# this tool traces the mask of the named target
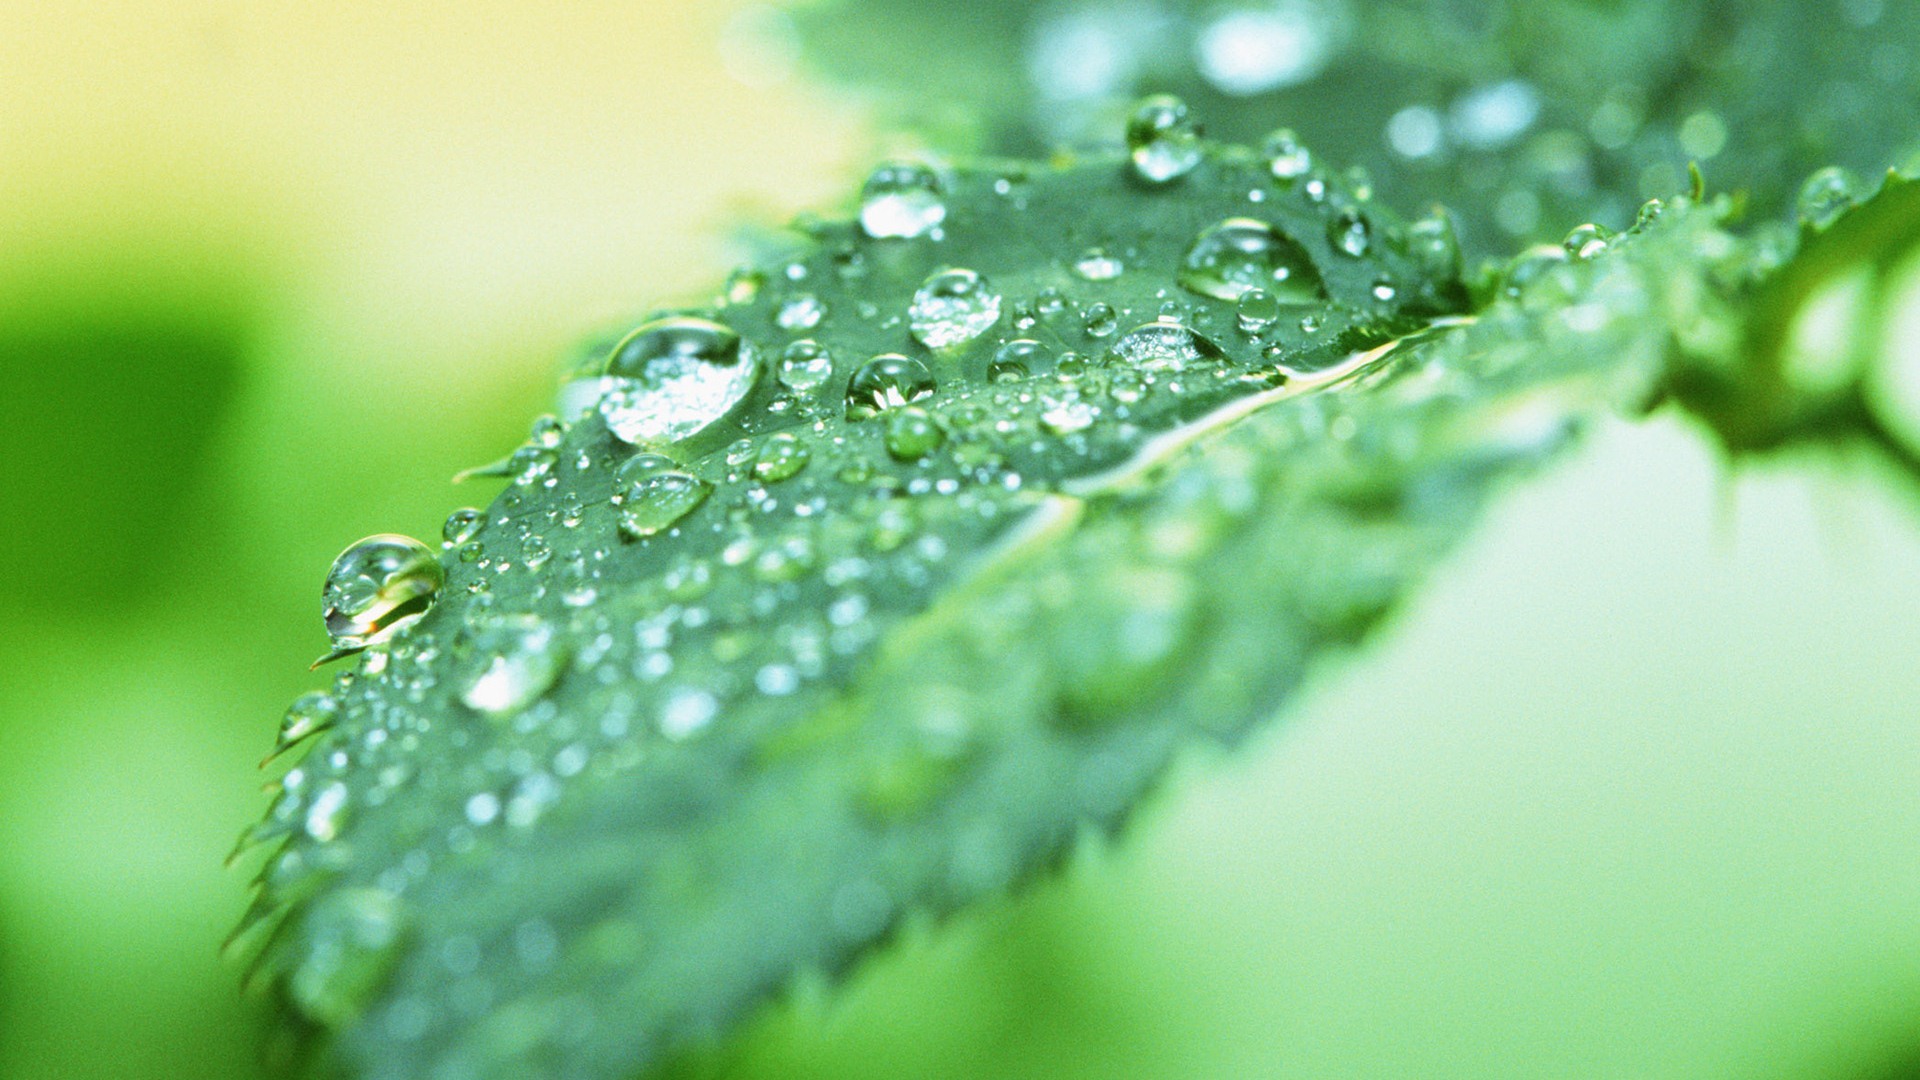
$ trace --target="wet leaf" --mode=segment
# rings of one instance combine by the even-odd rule
[[[1082,831],[1116,829],[1183,745],[1236,739],[1273,712],[1310,668],[1362,639],[1460,537],[1502,483],[1548,459],[1599,417],[1653,407],[1680,372],[1740,355],[1741,307],[1790,250],[1726,232],[1732,202],[1678,200],[1631,231],[1521,266],[1471,315],[1443,220],[1406,224],[1336,177],[1277,177],[1264,154],[1203,143],[1173,174],[1134,153],[948,171],[930,185],[896,167],[869,196],[915,200],[844,221],[810,221],[792,259],[736,274],[712,308],[665,313],[568,377],[561,425],[544,419],[506,469],[511,486],[486,510],[449,519],[444,587],[427,611],[370,645],[322,703],[304,698],[291,729],[313,744],[246,845],[277,840],[250,923],[271,924],[257,966],[301,1032],[315,1072],[356,1077],[624,1077],[730,1028],[796,979],[838,975],[902,924],[1002,893],[1059,859]]]

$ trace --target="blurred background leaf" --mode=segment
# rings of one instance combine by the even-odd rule
[[[1386,199],[1411,210],[1439,201],[1459,215],[1464,243],[1476,254],[1509,253],[1529,240],[1555,240],[1583,221],[1624,228],[1642,200],[1684,190],[1689,161],[1700,161],[1717,185],[1748,190],[1758,213],[1776,216],[1790,206],[1802,177],[1828,164],[1878,172],[1917,145],[1912,119],[1920,99],[1920,7],[1877,0],[1015,0],[812,0],[794,5],[794,18],[811,65],[848,83],[938,148],[1038,155],[1055,145],[1111,142],[1128,103],[1143,92],[1172,92],[1187,100],[1215,137],[1251,143],[1280,127],[1369,170]]]

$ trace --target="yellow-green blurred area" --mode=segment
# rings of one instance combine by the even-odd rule
[[[288,700],[320,683],[319,578],[340,547],[376,530],[433,537],[448,510],[490,497],[445,479],[518,443],[571,341],[651,305],[705,295],[728,265],[730,229],[843,200],[879,140],[843,102],[785,73],[785,54],[740,41],[741,4],[0,3],[0,741],[0,1078],[256,1077],[266,1008],[239,995],[240,964],[216,955],[245,900],[246,871],[220,867],[235,834],[263,808],[257,763]],[[1920,1033],[1920,507],[1868,464],[1800,459],[1730,480],[1699,437],[1672,418],[1607,431],[1578,459],[1518,492],[1363,657],[1322,677],[1285,720],[1236,755],[1197,754],[1127,836],[1026,895],[905,941],[836,993],[782,1006],[683,1072],[728,1077],[1850,1077],[1908,1076]]]

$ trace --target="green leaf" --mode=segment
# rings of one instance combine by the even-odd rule
[[[565,428],[546,421],[507,465],[514,482],[485,513],[451,520],[444,589],[429,612],[372,644],[328,699],[304,701],[288,738],[322,731],[247,844],[286,838],[264,867],[251,923],[276,922],[257,964],[299,1027],[316,1072],[359,1077],[623,1077],[734,1026],[754,1007],[809,973],[839,974],[908,918],[939,916],[1008,889],[1060,858],[1081,831],[1117,828],[1183,744],[1237,738],[1287,696],[1311,665],[1361,639],[1460,536],[1504,479],[1544,461],[1599,415],[1650,406],[1676,357],[1714,354],[1738,328],[1727,299],[1762,262],[1719,226],[1728,207],[1678,203],[1637,231],[1513,275],[1504,298],[1469,319],[1442,221],[1407,227],[1347,185],[1321,177],[1284,182],[1249,151],[1204,145],[1191,172],[1149,184],[1124,157],[955,170],[932,193],[922,174],[892,167],[869,183],[868,230],[922,234],[877,240],[853,222],[813,222],[790,261],[736,274],[714,310],[666,313],[613,351],[611,371],[579,371],[565,400],[600,403]],[[1253,256],[1266,284],[1310,303],[1235,300]]]
[[[1697,0],[1508,0],[1480,5],[1434,0],[1067,0],[1047,4],[1002,0],[960,5],[929,0],[834,0],[797,7],[794,14],[815,67],[876,90],[888,111],[945,146],[1038,154],[1060,142],[1087,143],[1109,138],[1128,102],[1145,92],[1172,92],[1186,99],[1220,137],[1251,143],[1277,127],[1295,128],[1311,145],[1333,148],[1368,168],[1385,198],[1413,205],[1437,200],[1457,213],[1469,253],[1509,252],[1520,241],[1551,239],[1584,220],[1623,226],[1643,199],[1685,190],[1689,161],[1700,161],[1718,184],[1747,190],[1757,211],[1778,215],[1792,203],[1795,180],[1826,164],[1878,172],[1914,145],[1920,97],[1920,9],[1910,4],[1835,4],[1827,0],[1702,3]]]

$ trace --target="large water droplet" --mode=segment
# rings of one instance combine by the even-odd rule
[[[637,539],[647,538],[673,527],[705,502],[712,489],[711,484],[691,474],[675,469],[665,469],[648,474],[635,481],[621,493],[620,528],[628,535]]]
[[[1255,289],[1265,290],[1284,303],[1313,303],[1325,296],[1320,276],[1305,249],[1264,222],[1248,218],[1230,218],[1208,227],[1200,233],[1185,256],[1177,281],[1192,292],[1233,302]]]
[[[990,287],[983,277],[971,269],[954,268],[937,272],[928,278],[914,296],[909,311],[910,324],[914,336],[927,347],[937,350],[965,345],[980,336],[998,322],[1003,298]]]
[[[556,681],[566,660],[552,627],[542,619],[531,615],[491,617],[473,632],[472,646],[482,662],[461,691],[461,700],[472,709],[491,716],[506,716],[517,713],[542,696]]]
[[[918,360],[899,354],[882,354],[867,362],[849,380],[846,401],[846,417],[850,420],[868,419],[886,410],[903,406],[930,396],[936,390],[934,377],[925,364]]]
[[[383,640],[424,613],[445,581],[445,572],[436,556],[421,542],[401,535],[381,534],[362,539],[336,557],[323,586],[324,617],[333,650],[323,661],[351,654]]]
[[[652,321],[635,330],[614,349],[605,371],[612,386],[598,405],[610,431],[624,441],[637,445],[670,444],[687,439],[726,415],[752,392],[760,368],[751,346],[729,327],[705,319],[677,316]]]
[[[868,236],[876,238],[913,238],[923,236],[945,221],[947,209],[938,177],[929,167],[912,163],[889,163],[876,168],[863,186],[860,224]]]
[[[1142,100],[1135,108],[1127,123],[1126,141],[1134,171],[1142,179],[1155,184],[1167,183],[1191,172],[1202,160],[1201,127],[1191,116],[1187,104],[1172,95],[1155,95]]]
[[[1136,368],[1147,370],[1182,370],[1190,364],[1224,359],[1226,355],[1217,344],[1180,322],[1163,319],[1134,328],[1113,343],[1111,352],[1114,357]]]

